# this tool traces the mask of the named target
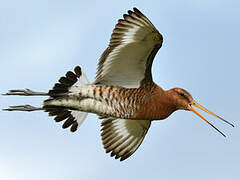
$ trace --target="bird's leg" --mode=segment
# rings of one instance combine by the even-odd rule
[[[39,92],[33,91],[29,89],[24,89],[26,90],[10,90],[6,93],[1,95],[15,95],[30,96],[47,96],[50,94],[43,92]]]
[[[7,111],[26,111],[30,112],[33,111],[42,110],[44,109],[40,107],[36,107],[29,105],[20,105],[18,106],[8,106],[10,107],[2,110]]]

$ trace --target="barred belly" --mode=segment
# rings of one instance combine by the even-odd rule
[[[137,97],[137,88],[125,88],[117,86],[107,86],[89,85],[79,87],[77,86],[71,88],[69,95],[60,98],[45,102],[43,106],[61,106],[75,109],[81,111],[93,113],[97,114],[101,116],[108,116],[127,119],[133,115],[137,108],[136,101]]]
[[[129,118],[133,115],[135,110],[136,110],[136,103],[134,96],[133,89],[130,89],[117,86],[101,86],[91,85],[80,90],[81,94],[80,96],[88,98],[85,100],[83,99],[82,103],[82,107],[86,107],[86,110],[103,116],[108,116],[122,118]]]

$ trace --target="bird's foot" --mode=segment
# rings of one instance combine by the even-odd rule
[[[10,90],[6,93],[1,95],[15,95],[30,96],[35,96],[39,95],[40,96],[48,95],[48,93],[43,92],[39,92],[33,91],[29,89],[24,89],[26,90]]]
[[[8,106],[10,107],[2,110],[7,111],[28,111],[29,112],[39,110],[43,110],[43,108],[31,106],[32,105],[21,105],[17,106]]]

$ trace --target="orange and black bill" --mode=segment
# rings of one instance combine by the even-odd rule
[[[235,126],[231,123],[222,118],[208,110],[202,106],[200,105],[195,101],[193,101],[192,104],[193,105],[210,114],[220,119],[226,123],[232,126],[233,127]],[[211,123],[200,114],[194,109],[193,110],[192,106],[189,106],[189,110],[190,110],[196,114],[200,117],[206,122],[219,132],[221,134],[225,137],[226,137],[224,133],[223,133]]]

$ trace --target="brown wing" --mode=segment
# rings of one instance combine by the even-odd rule
[[[111,152],[111,156],[115,156],[115,160],[116,159],[120,158],[120,161],[124,160],[132,155],[138,148],[141,144],[151,124],[151,121],[147,120],[133,120],[123,119],[107,118],[107,119],[103,121],[101,125],[102,127],[102,133],[101,133],[103,145],[106,150],[106,153]]]
[[[118,85],[126,87],[139,87],[142,82],[152,81],[151,68],[153,60],[155,56],[162,44],[163,38],[162,36],[150,21],[136,8],[134,8],[133,11],[128,11],[128,14],[123,15],[124,18],[119,20],[115,27],[111,36],[111,39],[108,47],[103,53],[99,61],[98,66],[97,72],[95,80],[95,84],[114,85]]]

